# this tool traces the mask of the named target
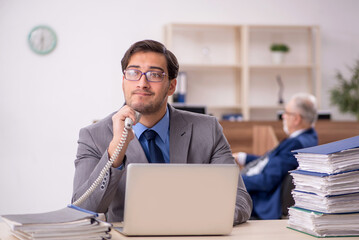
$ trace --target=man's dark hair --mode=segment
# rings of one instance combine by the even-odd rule
[[[168,74],[169,80],[176,78],[178,74],[179,66],[177,59],[174,54],[170,51],[166,49],[166,48],[162,43],[152,40],[144,40],[135,43],[128,49],[121,60],[122,70],[123,72],[127,67],[129,62],[132,55],[138,52],[154,52],[162,54],[165,56],[167,63]]]

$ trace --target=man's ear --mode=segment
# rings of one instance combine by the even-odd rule
[[[169,96],[173,95],[176,89],[177,81],[177,79],[175,78],[171,80],[170,79],[170,83],[167,95]]]
[[[296,114],[294,120],[294,122],[296,126],[301,125],[303,120],[302,116],[300,114]]]

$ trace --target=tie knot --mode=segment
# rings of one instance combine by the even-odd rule
[[[149,130],[147,130],[143,133],[145,137],[148,141],[150,140],[154,140],[157,134],[156,131],[148,129]]]

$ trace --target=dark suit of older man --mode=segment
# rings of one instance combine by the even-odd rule
[[[287,138],[265,156],[263,157],[268,157],[268,162],[259,174],[247,175],[246,174],[242,175],[245,185],[253,200],[253,215],[258,217],[261,219],[276,219],[281,218],[282,214],[281,209],[281,203],[280,199],[281,193],[281,184],[288,171],[298,168],[298,162],[291,151],[294,150],[314,146],[318,144],[317,134],[313,128],[310,128],[297,136]],[[246,165],[248,165],[260,156],[248,154],[246,158]]]

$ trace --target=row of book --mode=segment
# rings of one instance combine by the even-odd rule
[[[359,136],[313,147],[297,150],[295,156],[299,164],[298,169],[291,171],[295,187],[292,193],[295,203],[295,205],[289,209],[289,214],[288,227],[292,229],[318,237],[351,236],[359,236]]]
[[[112,224],[102,221],[105,216],[99,216],[99,214],[85,210],[73,205],[69,205],[68,207],[55,211],[43,213],[29,214],[24,214],[4,215],[0,217],[9,225],[12,235],[22,240],[36,240],[40,239],[55,240],[84,240],[82,239],[95,240],[110,239],[111,237],[110,232]]]

